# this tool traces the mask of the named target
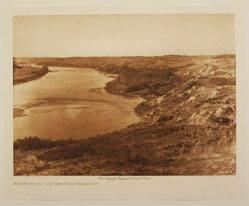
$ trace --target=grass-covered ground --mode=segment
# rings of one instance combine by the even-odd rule
[[[106,90],[112,93],[127,96],[140,95],[146,100],[137,106],[136,113],[142,118],[141,122],[119,131],[90,138],[86,140],[43,140],[38,137],[30,137],[14,142],[14,175],[226,175],[235,174],[236,169],[235,154],[236,109],[235,98],[235,55],[209,56],[181,56],[171,55],[158,57],[92,57],[18,59],[19,62],[37,63],[46,66],[72,66],[94,68],[104,72],[118,75],[116,79],[106,85]]]

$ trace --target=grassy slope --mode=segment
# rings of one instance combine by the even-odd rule
[[[235,113],[236,109],[235,100],[235,59],[234,55],[212,56],[201,56],[193,57],[172,55],[159,57],[118,57],[94,58],[36,59],[19,59],[19,61],[29,61],[45,65],[93,67],[105,72],[118,74],[117,78],[105,86],[108,91],[117,94],[132,96],[139,95],[145,97],[145,101],[136,108],[136,113],[142,117],[142,122],[119,131],[91,138],[87,140],[77,141],[66,140],[60,141],[42,140],[38,138],[29,138],[15,142],[14,147],[14,171],[16,175],[155,175],[204,175],[235,174]]]

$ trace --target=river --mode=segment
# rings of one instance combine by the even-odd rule
[[[15,115],[13,122],[14,131],[13,132],[15,140],[30,136],[35,136],[48,139],[82,139],[101,134],[107,133],[124,128],[131,124],[139,122],[139,118],[134,112],[134,108],[143,100],[140,98],[127,98],[109,93],[104,90],[105,84],[115,78],[92,69],[82,68],[56,67],[49,67],[50,72],[39,79],[20,84],[14,85],[14,110],[24,110],[23,115]]]

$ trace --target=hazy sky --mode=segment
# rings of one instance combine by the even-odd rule
[[[154,15],[97,15],[75,16],[18,16],[14,17],[14,30],[13,34],[14,42],[14,56],[24,57],[27,56],[87,56],[120,56],[143,55],[155,55],[178,54],[196,55],[201,54],[214,54],[235,53],[235,42],[234,19],[233,15],[214,14],[204,15],[198,14],[182,15],[162,14],[160,15],[156,14]]]

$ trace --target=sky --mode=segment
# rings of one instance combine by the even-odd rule
[[[204,55],[231,54],[235,54],[235,34],[234,15],[226,14],[156,14],[144,15],[141,14],[137,15],[93,15],[71,16],[15,16],[13,20],[13,55],[17,57],[58,57],[81,56],[157,56],[170,54],[191,55]]]

